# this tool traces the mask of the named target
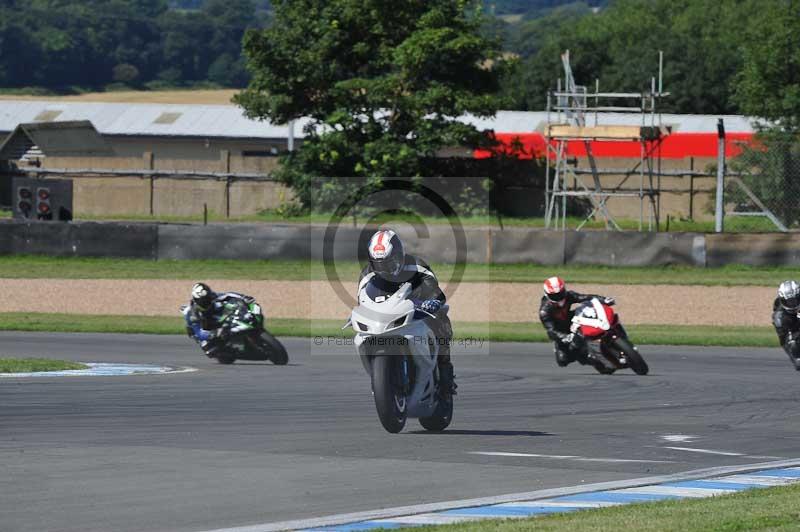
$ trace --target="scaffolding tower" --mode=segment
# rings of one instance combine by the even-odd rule
[[[567,49],[561,56],[565,76],[563,89],[559,78],[556,91],[549,91],[547,99],[547,121],[545,125],[546,155],[546,227],[567,230],[567,198],[586,198],[591,204],[591,210],[578,226],[578,231],[595,216],[603,217],[606,229],[620,230],[620,226],[608,211],[607,202],[611,197],[639,198],[639,231],[645,227],[645,206],[647,206],[647,230],[658,230],[661,165],[660,144],[670,130],[661,124],[661,115],[657,109],[660,98],[669,94],[662,91],[663,54],[659,53],[659,76],[652,78],[649,92],[634,93],[622,92],[600,92],[597,80],[594,92],[589,92],[586,86],[577,85],[572,72]],[[593,143],[635,141],[640,145],[639,161],[628,170],[598,168],[592,150]],[[586,170],[577,169],[568,153],[568,144],[582,141],[590,169]],[[622,181],[614,186],[604,188],[600,175],[624,175]],[[630,178],[638,176],[638,188],[633,184],[626,186]],[[588,187],[583,177],[591,174],[592,182]]]

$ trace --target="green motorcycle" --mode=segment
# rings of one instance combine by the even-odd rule
[[[231,364],[238,360],[271,361],[276,365],[286,365],[288,361],[288,355],[285,348],[264,326],[265,319],[260,305],[254,301],[247,303],[240,301],[224,302],[221,312],[216,318],[217,333],[213,339],[198,343],[209,358],[216,358],[220,364]],[[182,314],[188,319],[189,306],[181,307]]]

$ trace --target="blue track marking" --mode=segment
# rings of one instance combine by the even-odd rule
[[[790,468],[792,469],[774,469],[751,473],[751,475],[756,476],[766,476],[783,477],[796,478],[800,479],[800,469]]]
[[[441,512],[443,515],[464,516],[479,516],[496,517],[500,518],[505,517],[523,517],[533,515],[577,510],[584,508],[577,506],[573,507],[537,506],[534,500],[529,506],[488,506],[458,509]]]
[[[520,518],[582,510],[599,507],[664,500],[703,497],[768,487],[775,484],[800,483],[800,468],[792,467],[730,474],[706,479],[664,482],[638,487],[580,493],[546,499],[513,502],[452,509],[400,517],[358,522],[348,524],[311,529],[316,532],[346,532],[387,528],[406,528],[441,523],[445,517],[467,521],[487,519]],[[657,487],[668,493],[647,493],[648,489],[657,492]],[[757,484],[759,478],[765,479],[765,483]],[[780,478],[784,482],[776,482]],[[726,482],[727,477],[732,481]]]
[[[555,502],[602,502],[619,503],[642,502],[680,498],[673,495],[638,493],[626,493],[611,491],[605,492],[597,492],[567,496],[551,499]]]

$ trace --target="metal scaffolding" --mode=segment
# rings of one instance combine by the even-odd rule
[[[661,125],[661,116],[657,109],[660,98],[669,94],[662,92],[662,76],[663,56],[659,53],[659,70],[658,83],[652,77],[650,91],[641,93],[601,92],[597,81],[594,92],[589,92],[586,86],[577,85],[570,66],[568,50],[561,57],[565,75],[563,89],[559,78],[556,91],[549,91],[547,101],[547,122],[545,126],[546,154],[546,227],[567,229],[567,198],[586,198],[591,204],[591,210],[578,226],[577,231],[595,216],[602,216],[607,229],[621,230],[619,226],[608,210],[607,203],[610,198],[619,197],[639,198],[639,231],[643,230],[647,203],[647,229],[658,229],[661,167],[660,144],[670,129]],[[604,188],[600,175],[621,175],[619,170],[605,170],[598,167],[592,152],[592,143],[635,141],[641,146],[638,161],[630,170],[623,173],[624,179],[613,187]],[[569,143],[583,142],[590,171],[577,169],[568,153]],[[639,176],[639,186],[625,186],[632,176]],[[592,185],[588,187],[581,175],[592,175]]]

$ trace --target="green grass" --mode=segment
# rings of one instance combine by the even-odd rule
[[[0,313],[0,330],[58,332],[134,333],[153,334],[184,334],[184,320],[179,316],[172,317],[114,316],[33,313]],[[725,328],[706,326],[635,325],[627,327],[630,337],[638,344],[725,346],[778,347],[777,339],[771,327]],[[517,323],[501,322],[491,323],[461,322],[454,324],[455,338],[472,338],[493,341],[526,342],[548,342],[540,323]],[[344,320],[323,320],[279,319],[267,320],[267,328],[277,336],[318,337],[352,338],[352,329],[341,330]]]
[[[12,212],[9,210],[4,209],[0,209],[0,219],[7,219],[12,217]]]
[[[68,258],[12,255],[0,257],[0,278],[132,279],[174,279],[197,280],[209,279],[286,280],[323,280],[327,279],[324,265],[318,261],[297,261],[181,260],[161,260],[94,258]],[[571,283],[621,284],[660,284],[722,286],[776,286],[785,279],[797,276],[800,269],[792,267],[754,267],[733,265],[720,268],[701,268],[685,266],[647,267],[570,266],[545,266],[529,264],[467,264],[464,273],[463,282],[510,282],[537,283],[557,273]],[[336,262],[336,271],[343,282],[355,282],[361,267],[355,262]],[[432,264],[441,282],[448,282],[455,267],[450,264]]]
[[[0,358],[0,373],[16,373],[39,372],[88,369],[86,365],[69,361],[45,359],[29,358],[22,359],[14,358]]]
[[[795,531],[800,529],[800,506],[796,503],[800,495],[800,486],[795,485],[749,490],[735,494],[699,499],[675,500],[633,504],[516,520],[489,520],[451,525],[419,527],[412,530],[428,532],[519,532],[526,531],[549,532],[616,532],[623,530],[642,532],[701,532]]]

